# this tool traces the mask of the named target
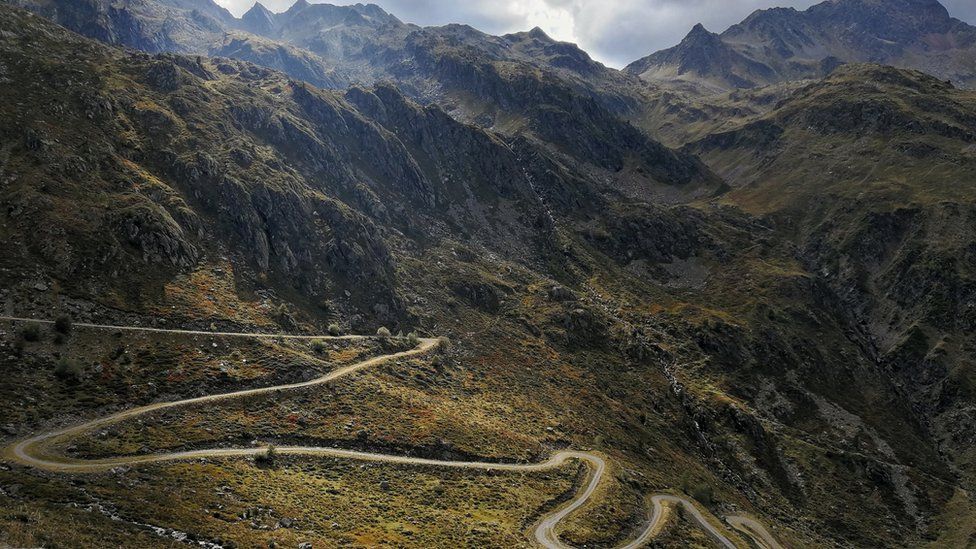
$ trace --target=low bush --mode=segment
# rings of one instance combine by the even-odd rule
[[[713,488],[707,484],[702,483],[693,487],[689,495],[694,499],[703,505],[708,506],[713,503],[714,493]]]
[[[73,325],[72,319],[66,315],[60,315],[55,321],[54,326],[56,331],[61,334],[65,335],[69,335],[72,329]]]
[[[333,323],[328,326],[328,332],[330,336],[336,337],[341,335],[341,328],[337,323]]]
[[[319,339],[317,339],[312,341],[311,346],[312,350],[317,354],[323,354],[325,350],[325,342]]]
[[[446,353],[451,349],[452,342],[448,337],[444,336],[437,337],[438,343],[438,347],[440,351]]]
[[[22,340],[29,342],[36,342],[40,340],[41,334],[41,329],[40,325],[35,323],[31,323],[24,327],[21,333]]]
[[[381,327],[377,330],[376,335],[383,338],[388,338],[392,336],[391,332],[388,328],[384,327]]]
[[[55,366],[54,374],[60,379],[69,382],[75,383],[81,380],[83,372],[83,367],[76,361],[63,357],[58,360]]]
[[[256,462],[263,465],[274,465],[278,455],[276,447],[274,444],[270,444],[263,453],[258,453],[255,457]]]

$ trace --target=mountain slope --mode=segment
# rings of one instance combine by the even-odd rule
[[[91,0],[90,9],[62,0],[24,0],[26,6],[72,29],[110,43],[120,43],[147,51],[172,51],[233,57],[287,72],[291,76],[323,87],[343,87],[352,82],[371,84],[392,80],[407,96],[426,104],[436,102],[456,119],[488,128],[509,138],[523,137],[543,146],[575,170],[600,172],[633,195],[645,199],[653,196],[669,201],[685,201],[717,192],[722,184],[695,159],[665,148],[623,119],[622,114],[638,110],[643,92],[637,80],[594,62],[574,45],[555,42],[539,30],[500,37],[491,36],[462,25],[426,28],[405,24],[374,5],[337,6],[297,2],[284,13],[272,14],[257,4],[243,20],[219,23],[200,14],[218,9],[207,0],[175,7],[161,0],[142,0],[137,4],[120,8],[102,0]],[[236,30],[257,20],[266,33],[259,36]],[[106,21],[101,12],[117,14]],[[189,30],[168,34],[170,28]],[[203,17],[209,26],[196,24]],[[172,22],[158,28],[158,21]]]
[[[823,81],[803,88],[767,115],[729,132],[715,134],[689,146],[700,153],[736,187],[727,199],[751,211],[765,213],[795,240],[809,266],[822,271],[822,277],[845,302],[864,344],[895,377],[946,452],[971,483],[974,475],[969,435],[974,427],[971,386],[976,355],[967,335],[976,324],[976,265],[974,261],[976,174],[976,95],[920,73],[870,65],[845,66]]]

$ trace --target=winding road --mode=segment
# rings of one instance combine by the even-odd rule
[[[414,349],[372,358],[337,369],[311,381],[238,391],[175,401],[155,403],[127,410],[63,429],[43,433],[7,446],[0,455],[4,460],[52,472],[76,474],[103,472],[114,467],[204,458],[257,456],[265,452],[264,448],[225,448],[84,460],[76,459],[52,453],[52,444],[153,411],[251,396],[313,387],[329,383],[359,371],[389,362],[423,355],[437,348],[440,343],[438,339],[422,338]],[[282,455],[322,456],[399,465],[468,469],[488,471],[534,472],[552,470],[574,460],[583,462],[589,470],[584,489],[558,508],[543,515],[533,526],[532,537],[539,545],[548,549],[570,549],[558,538],[557,527],[561,522],[589,501],[605,476],[607,465],[602,457],[592,452],[564,451],[555,453],[547,461],[531,464],[494,463],[440,460],[363,452],[325,447],[286,446],[275,448]],[[731,549],[738,547],[688,499],[669,494],[650,495],[651,507],[648,520],[637,537],[621,546],[628,549],[643,546],[660,533],[667,521],[672,506],[682,506],[690,519],[720,546]],[[136,331],[209,336],[313,340],[366,340],[370,336],[317,336],[232,332],[220,332],[74,323],[75,327],[110,330]],[[748,517],[729,515],[724,518],[731,527],[750,538],[758,547],[768,549],[783,549],[774,537],[759,523]],[[0,321],[23,323],[53,324],[53,321],[1,316]]]

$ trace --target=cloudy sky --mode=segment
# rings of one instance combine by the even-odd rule
[[[803,9],[822,0],[360,0],[376,3],[402,20],[423,25],[440,25],[448,23],[466,23],[488,33],[500,34],[540,27],[555,38],[576,43],[597,59],[611,66],[620,67],[651,52],[674,45],[697,23],[701,22],[710,30],[718,32],[739,21],[756,9],[779,6]],[[941,0],[955,17],[976,24],[976,0]],[[253,4],[255,0],[214,0],[239,16]],[[283,11],[295,0],[261,0],[271,11]],[[333,0],[332,4],[351,4],[355,1]]]

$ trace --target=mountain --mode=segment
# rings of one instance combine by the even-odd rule
[[[945,7],[936,0],[829,0],[803,11],[787,8],[759,10],[719,35],[710,35],[697,26],[679,46],[650,55],[629,65],[624,70],[653,82],[689,81],[726,89],[754,87],[791,80],[819,78],[827,74],[839,64],[847,62],[868,62],[920,70],[965,87],[976,86],[973,68],[976,64],[976,28],[951,17]]]
[[[97,39],[106,43],[123,45],[154,53],[167,51],[192,54],[205,53],[216,36],[223,32],[225,26],[236,21],[231,14],[210,0],[133,0],[120,4],[98,0],[58,0],[47,2],[28,0],[4,0],[9,4],[30,9],[84,35]]]
[[[762,212],[793,237],[806,264],[821,270],[825,281],[844,302],[860,340],[897,381],[942,448],[969,479],[974,475],[968,448],[975,410],[970,397],[976,354],[966,340],[976,321],[976,265],[974,261],[976,173],[976,96],[923,73],[873,65],[851,64],[838,69],[825,80],[805,86],[768,113],[729,131],[713,134],[687,147],[701,154],[735,188],[726,199],[751,212]]]
[[[678,46],[659,52],[628,65],[625,70],[647,80],[677,80],[690,74],[707,85],[720,89],[728,87],[739,88],[755,87],[760,82],[767,83],[773,80],[774,72],[770,67],[745,55],[723,41],[720,36],[709,31],[700,24],[694,27]]]
[[[338,6],[297,2],[285,12],[273,15],[257,3],[241,20],[225,21],[203,15],[219,9],[208,0],[177,2],[169,0],[143,0],[120,8],[104,0],[91,0],[89,8],[64,0],[45,2],[18,0],[29,8],[83,34],[114,44],[118,43],[150,52],[169,51],[236,58],[286,72],[290,76],[319,86],[341,88],[356,82],[366,85],[390,81],[411,98],[425,104],[436,103],[460,121],[479,125],[512,138],[520,137],[545,143],[562,165],[582,162],[604,172],[635,193],[678,201],[716,192],[722,185],[698,162],[667,149],[628,122],[623,114],[638,110],[643,92],[638,80],[596,63],[574,45],[556,42],[539,30],[500,37],[491,36],[464,25],[424,28],[403,23],[375,5]],[[679,185],[658,185],[666,176],[661,167],[680,176],[671,180]],[[264,30],[261,36],[240,29]]]
[[[245,30],[251,33],[261,35],[267,35],[274,32],[276,26],[275,19],[275,14],[269,10],[258,1],[241,17],[241,27]]]
[[[274,13],[257,2],[238,20],[210,0],[137,0],[119,5],[107,0],[4,0],[43,15],[72,30],[107,43],[123,45],[155,53],[164,51],[188,54],[232,56],[292,74],[286,61],[270,66],[269,59],[240,57],[248,53],[276,47],[283,52],[302,50],[302,55],[318,64],[320,73],[332,75],[315,84],[343,87],[353,83],[369,84],[394,79],[417,99],[428,99],[444,85],[435,65],[446,52],[454,55],[452,62],[487,61],[512,64],[512,70],[534,70],[552,74],[605,103],[614,113],[633,107],[641,87],[638,80],[597,63],[575,45],[554,41],[539,29],[501,37],[491,36],[464,25],[425,28],[405,23],[373,4],[344,6],[298,1],[283,13]],[[232,39],[234,48],[226,47]]]
[[[718,532],[736,545],[774,545],[748,528],[731,530],[719,516],[755,517],[783,547],[964,547],[974,535],[973,409],[973,157],[975,94],[921,72],[851,62],[824,77],[719,93],[693,82],[656,87],[592,61],[583,51],[538,31],[493,37],[463,25],[417,28],[371,6],[321,6],[300,2],[279,15],[255,6],[248,17],[227,21],[209,2],[32,2],[30,11],[0,4],[0,306],[6,316],[59,320],[49,325],[0,318],[0,546],[167,547],[182,539],[207,547],[289,546],[518,547],[586,485],[595,469],[575,461],[544,469],[518,469],[572,449],[598,456],[607,466],[584,512],[572,512],[551,533],[569,546],[621,546],[647,527],[655,493],[686,498],[715,528],[713,533],[666,502],[652,542],[664,547],[709,546]],[[119,457],[118,466],[100,472],[42,471],[17,456],[16,441],[140,406],[265,387],[228,400],[199,400],[43,440],[46,450],[74,461]],[[688,41],[707,52],[673,58],[741,79],[762,76],[750,58],[700,27]],[[294,339],[276,334],[383,334],[391,337]],[[442,336],[435,351],[402,356],[413,344]],[[665,147],[640,127],[656,127],[682,148]],[[201,452],[176,461],[142,462],[171,452]],[[357,460],[355,452],[397,456],[399,460]],[[318,448],[319,455],[292,454],[290,446]],[[424,460],[482,465],[447,469]]]

